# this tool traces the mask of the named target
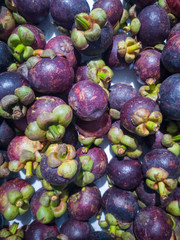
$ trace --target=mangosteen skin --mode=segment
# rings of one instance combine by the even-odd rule
[[[109,114],[105,112],[101,117],[96,120],[92,121],[84,121],[80,119],[77,119],[75,126],[77,131],[81,132],[79,133],[86,137],[96,137],[96,138],[104,136],[109,130],[111,126],[111,118]]]
[[[95,185],[90,185],[92,186],[87,186],[82,188],[81,190],[70,196],[67,202],[67,207],[69,212],[74,219],[81,221],[87,221],[96,214],[100,210],[101,204],[101,194],[97,186]]]
[[[80,63],[81,57],[80,53],[73,47],[72,42],[70,37],[61,35],[62,36],[57,36],[49,40],[45,47],[45,51],[47,49],[51,49],[55,51],[57,55],[64,55],[67,59],[69,63],[70,67],[75,68],[76,68],[79,63]]]
[[[74,111],[77,116],[81,119],[87,121],[92,121],[97,119],[103,115],[107,108],[107,104],[108,100],[107,97],[107,93],[96,83],[92,82],[88,80],[84,80],[74,84],[69,93],[68,100],[70,106]]]
[[[33,196],[30,203],[31,210],[33,214],[33,217],[38,221],[36,217],[36,214],[39,208],[41,207],[40,198],[43,193],[47,191],[45,188],[41,188],[37,190]]]
[[[109,104],[111,109],[115,109],[119,111],[123,108],[122,107],[125,103],[126,102],[132,98],[137,96],[138,95],[136,89],[131,86],[130,84],[124,83],[119,83],[112,85],[109,90]]]
[[[168,7],[169,7],[171,12],[180,20],[180,2],[177,0],[167,0]]]
[[[129,0],[131,1],[127,1],[132,5],[136,4],[136,7],[139,9],[141,9],[149,5],[151,5],[155,3],[157,1],[155,0]]]
[[[171,30],[169,34],[168,39],[169,39],[176,35],[180,36],[180,23],[177,23]]]
[[[15,133],[13,129],[8,123],[7,121],[1,118],[0,121],[0,148],[3,149],[7,149],[8,146],[11,140],[15,137]]]
[[[14,72],[4,72],[0,74],[0,99],[7,95],[14,94],[15,89],[20,87],[23,86],[29,86],[29,85],[26,78],[21,75],[20,73]]]
[[[25,240],[31,240],[33,239],[44,240],[51,237],[55,237],[59,234],[57,226],[54,224],[50,224],[46,225],[39,222],[35,220],[30,224],[25,232]]]
[[[167,171],[169,174],[168,178],[176,179],[179,177],[180,173],[180,158],[168,150],[166,149],[154,149],[146,154],[143,160],[142,165],[142,171],[144,175],[145,176],[146,176],[146,172],[153,167],[157,168],[161,168]]]
[[[134,221],[134,233],[138,240],[150,240],[148,239],[154,240],[158,240],[156,239],[163,240],[169,240],[171,236],[172,232],[171,226],[170,225],[168,221],[168,218],[165,212],[161,209],[157,207],[153,206],[152,207],[148,207],[141,209],[139,213],[137,213],[137,214]]]
[[[121,2],[122,1],[116,0],[98,0],[94,3],[93,8],[93,9],[98,8],[102,8],[106,13],[109,21],[114,28],[115,26],[120,19],[121,19],[123,11],[123,6]]]
[[[163,50],[162,52],[161,59],[164,66],[169,72],[173,74],[176,73],[180,73],[180,35],[176,35],[172,37],[171,37],[165,45]]]
[[[151,149],[164,148],[162,144],[161,143],[162,138],[164,134],[159,129],[155,134],[147,136],[145,139],[145,144],[146,142],[147,146],[151,148]]]
[[[119,161],[116,157],[112,158],[107,167],[107,173],[113,184],[118,187],[124,190],[134,190],[140,183],[142,179],[141,164],[136,160],[130,159],[126,159]]]
[[[27,0],[15,0],[15,5],[19,14],[23,16],[27,21],[28,22],[36,25],[43,21],[48,15],[49,12],[50,2],[49,0],[42,0],[44,1],[38,0],[31,1]]]
[[[180,74],[173,74],[163,81],[160,87],[159,96],[160,104],[160,108],[163,114],[164,115],[170,119],[179,121],[180,119],[180,110],[179,106],[180,102]]]
[[[129,223],[131,223],[134,219],[136,214],[139,209],[139,207],[136,199],[132,193],[133,192],[122,190],[116,187],[111,187],[105,192],[102,198],[102,207],[105,212],[106,213],[110,213],[118,220],[122,222]]]
[[[65,0],[67,1],[61,0],[54,0],[50,2],[50,9],[51,15],[55,23],[56,24],[61,26],[66,29],[71,30],[72,26],[74,23],[74,19],[76,15],[82,12],[88,13],[89,15],[90,10],[89,6],[86,0]]]
[[[108,161],[107,157],[105,153],[102,149],[97,147],[94,147],[90,149],[85,153],[83,152],[83,148],[79,148],[77,151],[77,155],[78,157],[83,156],[89,156],[93,161],[94,162],[93,167],[91,171],[94,175],[95,177],[94,181],[95,181],[100,178],[105,174],[107,165],[108,165]]]
[[[13,61],[13,57],[9,49],[8,45],[4,42],[0,41],[0,57],[1,55],[0,62],[0,73],[7,71],[7,69],[9,66]]]
[[[61,93],[68,89],[72,87],[74,77],[74,73],[73,68],[69,66],[68,60],[62,57],[57,56],[53,59],[47,58],[43,58],[33,67],[29,70],[28,76],[28,80],[33,89],[37,91],[38,92],[46,94],[53,93]]]
[[[113,239],[107,232],[103,231],[95,231],[97,232],[92,232],[90,235],[88,240],[103,240],[101,239],[106,240],[112,240]]]
[[[66,129],[64,136],[62,139],[62,142],[68,144],[73,145],[75,147],[77,145],[78,141],[78,135],[76,130],[74,124],[71,123]]]
[[[131,64],[126,63],[125,59],[124,57],[120,57],[117,51],[118,42],[121,40],[123,40],[125,41],[128,36],[124,34],[118,34],[113,37],[113,42],[106,52],[103,55],[103,59],[105,60],[106,64],[107,65],[111,68],[119,68],[123,69],[129,66]]]
[[[136,60],[133,68],[135,72],[138,77],[137,79],[139,83],[144,85],[149,84],[147,80],[149,79],[153,79],[155,84],[159,83],[160,82],[164,79],[166,75],[166,71],[161,61],[161,54],[159,51],[152,49],[145,49],[145,50],[141,52]]]
[[[138,41],[141,41],[144,46],[154,46],[157,44],[163,43],[164,41],[168,36],[170,29],[170,23],[169,18],[166,12],[163,8],[156,5],[151,5],[146,7],[142,10],[138,16],[139,19],[141,23],[141,27],[139,32],[137,36],[138,36]]]
[[[59,233],[65,235],[68,239],[75,240],[85,240],[89,239],[89,236],[92,231],[93,233],[93,230],[90,223],[86,222],[79,221],[71,218],[67,220],[62,224],[62,225],[60,229]]]

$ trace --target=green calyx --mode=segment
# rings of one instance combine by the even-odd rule
[[[25,18],[22,17],[19,13],[15,12],[12,13],[14,18],[17,23],[22,25],[23,24],[27,24],[27,20],[26,22]]]
[[[8,45],[10,48],[14,57],[15,57],[17,61],[21,63],[23,62],[33,55],[33,48],[31,47],[33,44],[35,40],[34,34],[27,28],[23,26],[19,26],[18,29],[17,34],[11,34],[9,38],[8,39]]]
[[[62,164],[58,167],[57,172],[59,176],[65,178],[70,179],[74,177],[77,171],[78,167],[77,161],[72,159],[71,160],[67,160],[61,163]]]
[[[175,201],[171,201],[166,207],[166,211],[175,216],[180,216],[180,205],[178,200],[173,200]]]
[[[93,161],[89,156],[80,156],[79,158],[82,166],[82,170],[85,171],[89,171],[90,173],[93,167],[94,162]]]
[[[45,141],[46,139],[46,131],[41,130],[38,125],[36,121],[35,121],[31,123],[27,126],[27,127],[25,131],[25,135],[30,139],[36,141]]]
[[[158,85],[153,84],[151,85],[147,85],[140,87],[139,92],[141,96],[150,98],[151,99],[155,101],[157,101],[158,97],[158,95],[160,87],[161,84],[156,84]],[[155,81],[157,80],[152,80]]]
[[[13,224],[8,227],[10,228],[5,228],[0,230],[0,238],[6,239],[9,240],[19,240],[24,239],[24,233],[22,229],[20,228],[19,230],[18,227],[19,224],[15,222]]]

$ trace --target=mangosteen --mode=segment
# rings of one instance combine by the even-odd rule
[[[180,120],[180,111],[179,107],[180,97],[179,91],[180,87],[180,74],[173,74],[164,80],[160,87],[159,96],[160,104],[160,108],[164,116],[168,117],[170,119],[178,121]]]
[[[112,44],[105,53],[104,55],[104,59],[107,65],[112,68],[120,68],[122,69],[127,67],[134,61],[135,57],[139,54],[141,47],[142,47],[140,42],[136,42],[135,39],[132,38],[125,34],[118,34],[113,37],[113,42]]]
[[[33,240],[31,239],[46,240],[48,238],[54,237],[54,238],[58,236],[59,232],[56,224],[50,224],[46,225],[39,222],[35,220],[28,226],[26,231],[25,232],[25,240]]]
[[[77,156],[79,157],[81,164],[81,169],[78,175],[76,181],[75,179],[75,184],[82,187],[95,181],[102,177],[105,174],[107,165],[108,163],[107,157],[104,151],[100,148],[94,147],[90,149],[85,150],[87,149],[84,147],[77,149]]]
[[[0,187],[0,213],[4,216],[7,221],[10,221],[14,219],[18,216],[18,214],[22,215],[23,214],[29,210],[29,201],[32,196],[34,193],[34,188],[30,185],[24,180],[16,178],[17,179],[10,180],[3,183]]]
[[[146,184],[152,189],[157,191],[160,195],[162,199],[166,199],[168,194],[170,194],[177,186],[177,180],[179,176],[180,172],[180,159],[174,154],[168,150],[164,149],[154,149],[146,154],[143,160],[142,165],[142,169],[144,177],[146,177]]]
[[[130,100],[126,102],[123,106],[121,110],[120,120],[123,127],[127,130],[138,135],[144,137],[153,134],[159,130],[161,122],[162,122],[162,115],[160,111],[159,112],[159,108],[158,104],[149,98],[143,97],[135,97]]]
[[[180,36],[180,23],[177,23],[170,31],[168,38],[169,39],[175,36],[176,35]]]
[[[35,26],[28,24],[23,24],[14,29],[14,30],[8,39],[8,45],[11,50],[13,55],[16,59],[17,61],[21,63],[23,62],[33,55],[33,51],[36,49],[43,49],[45,45],[45,37],[43,33],[40,29]]]
[[[131,158],[138,158],[142,153],[141,141],[139,137],[138,138],[134,136],[127,131],[121,126],[120,121],[115,121],[112,125],[108,133],[108,138],[112,144],[111,148],[114,153],[119,157],[127,156]]]
[[[75,79],[76,77],[76,82],[82,81],[85,80],[89,80],[94,82],[98,84],[105,89],[107,89],[111,80],[113,76],[113,72],[109,67],[105,65],[105,62],[101,59],[96,59],[89,61],[86,65],[80,66],[77,69]]]
[[[109,21],[108,20],[106,13],[103,9],[99,8],[96,8],[92,10],[90,14],[85,13],[83,12],[76,15],[75,19],[75,23],[72,30],[71,35],[72,42],[75,48],[81,53],[88,56],[96,56],[105,52],[112,43],[113,39],[113,29]]]
[[[118,83],[111,86],[109,90],[109,97],[110,113],[111,117],[115,119],[119,119],[120,117],[120,110],[121,112],[122,107],[125,103],[126,102],[132,98],[137,96],[138,95],[136,89],[131,86],[130,84],[125,83],[121,82],[123,83]]]
[[[40,170],[43,178],[48,182],[53,185],[66,185],[75,180],[80,169],[80,164],[79,159],[80,158],[76,157],[76,152],[75,148],[71,145],[65,144],[54,144],[50,145],[45,153],[42,158],[40,164]]]
[[[35,98],[35,95],[32,89],[30,88],[28,83],[25,77],[24,77],[20,74],[16,72],[4,72],[0,74],[0,116],[4,118],[12,119],[16,120],[21,118],[25,116],[27,108],[25,107],[27,106],[33,102]]]
[[[70,67],[76,68],[80,61],[81,57],[78,51],[73,47],[71,38],[67,36],[61,35],[62,36],[57,36],[49,40],[47,44],[46,44],[44,49],[51,49],[56,52],[57,55],[64,56],[66,57],[69,63]]]
[[[82,12],[87,13],[87,15],[90,11],[90,9],[87,1],[85,0],[65,0],[67,1],[61,0],[54,0],[50,2],[50,9],[51,15],[53,19],[55,24],[60,26],[68,30],[71,30],[74,23],[74,19],[76,16],[78,14]]]
[[[120,22],[123,12],[123,6],[121,2],[122,1],[116,0],[97,0],[93,5],[93,9],[97,8],[101,8],[106,12],[107,16],[107,17],[109,21],[113,27],[113,29],[117,27],[118,24],[119,26],[119,20]]]
[[[167,42],[164,47],[162,52],[161,59],[164,66],[169,72],[173,74],[176,73],[180,73],[180,46],[179,41],[180,43],[180,36],[178,35],[174,35],[176,36],[171,37]]]
[[[40,143],[42,142],[37,141],[33,141],[28,138],[25,136],[16,136],[16,137],[12,139],[8,146],[8,151],[7,151],[10,162],[9,163],[9,170],[13,172],[18,172],[24,168],[26,169],[26,177],[28,178],[32,176],[33,175],[32,170],[36,169],[38,164],[41,160],[41,156],[40,152],[44,147],[45,144]]]
[[[61,225],[60,230],[60,235],[58,236],[62,237],[62,239],[66,237],[67,239],[76,240],[89,240],[89,236],[93,231],[93,230],[90,223],[88,222],[84,222],[76,220],[72,218],[68,219]]]
[[[141,9],[149,5],[151,5],[155,3],[157,1],[155,0],[125,0],[132,5],[136,4],[136,7],[139,9]]]
[[[13,16],[9,10],[5,7],[1,5],[0,8],[0,27],[1,25],[0,30],[0,40],[4,40],[6,41],[10,35],[11,33],[14,29],[16,25],[15,20]]]
[[[84,80],[74,84],[69,93],[68,100],[69,104],[72,108],[77,116],[81,119],[87,121],[92,121],[97,119],[103,115],[107,108],[108,99],[107,94],[97,83],[92,82],[88,80]]]
[[[81,221],[86,221],[88,220],[96,214],[97,214],[100,209],[101,205],[101,194],[97,186],[93,185],[94,186],[87,186],[78,191],[74,194],[70,196],[67,202],[68,211],[74,219]]]
[[[166,0],[168,5],[168,6],[173,14],[180,20],[180,2],[177,0]]]
[[[44,141],[47,139],[52,142],[61,140],[65,133],[65,129],[70,123],[72,119],[72,115],[73,115],[71,108],[60,98],[51,96],[45,96],[37,98],[37,99],[32,106],[28,109],[27,116],[27,121],[28,125],[26,129],[25,134],[29,139],[34,140]]]
[[[9,66],[13,61],[13,57],[7,44],[1,41],[0,42],[0,57],[1,55],[0,62],[0,73],[3,72],[7,71],[7,69]]]
[[[51,222],[56,218],[58,218],[62,216],[66,211],[67,207],[67,204],[66,204],[68,197],[68,193],[66,190],[58,191],[47,191],[46,189],[42,188],[40,188],[33,196],[30,204],[31,208],[31,210],[35,219],[44,224],[47,224]]]
[[[1,119],[0,120],[0,148],[3,149],[7,149],[8,146],[10,142],[15,136],[15,132],[9,123],[10,122],[5,121],[7,120]]]
[[[16,128],[21,132],[23,132],[23,135],[26,129],[28,124],[27,125],[27,120],[25,116],[24,118],[22,118],[18,120],[13,120],[13,123],[15,127]]]
[[[13,224],[8,226],[8,227],[1,228],[0,233],[0,239],[3,240],[9,240],[13,239],[18,240],[23,240],[24,238],[24,232],[23,227],[19,228],[18,229],[19,224],[15,222],[13,222]]]
[[[74,124],[70,123],[70,124],[66,129],[65,133],[62,139],[62,142],[68,144],[73,145],[75,148],[78,142],[78,135],[76,130]]]
[[[117,158],[112,158],[109,163],[107,167],[107,174],[110,179],[114,185],[122,189],[127,190],[134,190],[140,183],[142,179],[141,165],[137,160],[129,159],[118,160]]]
[[[111,235],[104,231],[95,231],[97,232],[92,232],[89,237],[89,240],[103,240],[101,239],[106,240],[112,240],[113,238],[112,239]]]
[[[149,207],[147,207],[140,210],[137,214],[134,221],[134,233],[138,240],[147,240],[151,239],[168,240],[170,239],[172,232],[172,227],[169,222],[169,219],[165,212],[160,208],[153,206]]]
[[[140,30],[137,36],[138,36],[138,40],[145,46],[154,46],[158,44],[163,43],[165,39],[167,39],[170,29],[170,23],[169,18],[166,12],[162,7],[155,5],[151,5],[146,7],[142,10],[138,16],[138,18],[141,24]]]

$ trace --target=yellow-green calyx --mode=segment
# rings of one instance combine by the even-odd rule
[[[148,85],[145,85],[141,87],[140,86],[139,92],[141,96],[150,98],[151,99],[155,101],[157,101],[159,91],[160,87],[161,84],[156,84],[158,85],[152,84]]]
[[[78,137],[79,142],[85,146],[89,148],[91,148],[89,147],[93,144],[97,146],[98,146],[103,142],[104,138],[89,137],[86,137],[81,134],[79,134]]]
[[[72,43],[77,49],[82,50],[87,48],[89,44],[87,43],[90,42],[96,41],[100,38],[101,34],[101,28],[104,27],[107,22],[107,16],[104,10],[100,8],[95,8],[97,9],[92,10],[90,14],[89,15],[86,13],[80,13],[76,15],[75,20],[75,24],[76,28],[74,28],[71,34]]]
[[[15,222],[13,224],[8,227],[10,228],[4,228],[0,230],[0,238],[6,239],[9,240],[19,240],[24,239],[24,233],[22,229],[20,227],[18,230],[18,226],[19,224]]]

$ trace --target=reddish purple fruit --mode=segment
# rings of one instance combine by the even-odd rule
[[[86,80],[74,84],[69,93],[68,100],[69,104],[72,108],[77,116],[83,120],[88,121],[92,121],[97,119],[103,115],[107,108],[107,101],[108,101],[107,97],[107,93],[97,84],[93,82]]]
[[[81,190],[74,194],[69,197],[67,205],[68,206],[68,210],[72,217],[77,220],[82,221],[86,221],[88,220],[96,214],[100,210],[101,204],[101,195],[99,190],[97,186],[93,185],[94,186],[87,186],[82,188]]]
[[[168,6],[173,14],[179,19],[180,19],[180,4],[179,0],[166,0],[168,5]]]
[[[141,209],[139,213],[137,213],[134,223],[134,233],[138,240],[147,240],[151,239],[168,240],[171,238],[172,231],[172,227],[169,222],[169,219],[165,212],[161,209],[157,207],[148,207]]]
[[[180,23],[177,23],[171,30],[169,34],[168,39],[169,39],[176,35],[179,36],[180,36]]]

